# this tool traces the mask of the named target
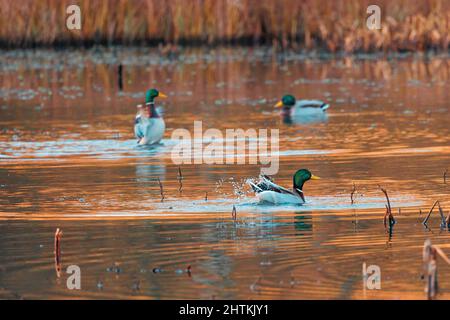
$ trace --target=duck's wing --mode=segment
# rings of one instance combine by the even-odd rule
[[[329,104],[326,103],[320,100],[300,100],[296,102],[296,107],[301,109],[310,108],[315,108],[323,110],[323,111],[329,108]]]
[[[252,181],[248,181],[249,185],[251,186],[255,193],[260,193],[266,191],[271,191],[279,193],[288,194],[293,194],[293,192],[278,185],[273,182],[272,179],[267,176],[263,175],[260,178],[259,182],[255,184]]]
[[[140,114],[137,114],[135,118],[134,125],[135,136],[139,139],[142,139],[144,137],[144,133],[140,125],[142,121],[141,116]]]

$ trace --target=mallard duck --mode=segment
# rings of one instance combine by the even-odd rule
[[[322,114],[329,108],[329,104],[319,100],[296,100],[294,96],[290,95],[284,95],[280,101],[274,107],[282,108],[282,112],[281,112],[283,116],[289,116],[293,117],[314,115],[318,114]]]
[[[270,177],[264,175],[260,176],[259,182],[255,184],[251,181],[247,181],[259,199],[260,202],[266,202],[274,204],[305,204],[305,199],[304,194],[302,189],[305,182],[309,180],[317,180],[321,178],[314,176],[308,169],[300,169],[293,175],[293,186],[292,191],[277,185],[273,181]]]
[[[146,93],[145,107],[141,105],[138,105],[138,112],[135,119],[134,131],[136,136],[138,139],[138,145],[148,145],[158,143],[162,138],[164,134],[165,128],[165,123],[163,119],[159,114],[156,109],[155,104],[155,98],[159,97],[163,98],[167,98],[167,96],[155,89],[149,89]]]

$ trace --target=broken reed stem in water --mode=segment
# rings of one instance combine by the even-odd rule
[[[124,90],[123,89],[123,68],[122,64],[119,64],[118,69],[118,86],[120,91]]]
[[[439,255],[446,263],[450,265],[450,260],[442,250],[438,246],[432,245],[431,241],[432,240],[428,239],[424,242],[423,253],[424,273],[424,277],[426,281],[425,291],[429,300],[435,298],[438,292],[437,264],[437,256]]]
[[[443,179],[445,185],[446,183],[446,179],[448,171],[448,169],[446,169],[443,174]]]
[[[423,221],[422,224],[426,226],[429,219],[437,203],[438,205],[439,201],[435,201],[429,212]]]
[[[450,210],[445,220],[445,224],[447,228],[450,228]]]
[[[206,192],[205,195],[205,201],[208,201],[208,192]]]
[[[233,204],[232,217],[232,218],[235,222],[237,218],[237,213],[236,208]]]
[[[392,227],[396,222],[394,217],[392,213],[392,210],[389,197],[387,191],[380,186],[379,187],[384,194],[386,198],[387,202],[386,208],[386,212],[384,216],[384,225],[386,229],[387,227],[387,219],[389,219],[389,227]]]
[[[163,202],[165,198],[164,193],[163,186],[160,180],[160,178],[158,178],[158,181],[160,189],[161,198],[161,202]]]
[[[55,268],[57,275],[57,277],[60,277],[61,271],[61,242],[62,234],[63,234],[61,229],[57,228],[54,237],[54,244],[55,264]]]
[[[182,183],[183,177],[181,169],[181,167],[178,167],[178,174],[177,178],[179,182],[179,192],[182,193],[183,184]]]
[[[441,222],[440,227],[442,228],[446,228],[447,226],[446,219],[444,215],[443,209],[441,207],[439,202],[438,204],[438,208],[441,220]]]
[[[354,196],[356,192],[356,186],[354,182],[353,185],[353,189],[350,195],[351,201],[351,205],[355,204],[354,203]]]

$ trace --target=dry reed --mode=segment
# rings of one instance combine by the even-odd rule
[[[350,195],[351,203],[352,206],[354,203],[354,196],[357,190],[356,191],[356,186],[354,182],[353,184],[353,188]]]
[[[389,227],[389,231],[392,231],[392,228],[393,226],[396,222],[394,217],[392,213],[392,209],[389,197],[387,191],[380,186],[379,185],[380,190],[384,193],[385,196],[387,201],[386,210],[383,220],[384,225],[387,230],[388,225]],[[389,222],[389,226],[388,224]]]
[[[182,183],[183,177],[181,169],[181,167],[178,167],[178,172],[177,179],[179,183],[179,192],[182,193],[183,184]]]
[[[164,1],[152,0],[116,1],[92,0],[42,0],[38,1],[30,0],[12,1],[0,0],[0,42],[3,47],[21,47],[39,45],[88,44],[157,44],[161,43],[204,44],[231,43],[270,44],[282,48],[291,47],[295,49],[324,49],[331,52],[409,51],[433,49],[447,50],[450,42],[450,2],[443,0],[400,0],[396,1],[380,0],[382,29],[370,30],[366,27],[367,7],[372,3],[368,0],[355,1],[339,0],[200,0],[168,0]],[[71,31],[66,28],[66,9],[69,4],[78,4],[81,9],[82,29]]]
[[[428,299],[434,299],[438,293],[438,288],[437,265],[437,257],[439,256],[448,264],[450,264],[450,261],[443,251],[437,245],[432,245],[431,240],[427,239],[424,244],[423,251],[424,276],[426,283],[425,290]]]
[[[58,228],[57,227],[54,237],[54,250],[55,264],[55,268],[58,279],[61,275],[61,241],[63,233],[61,232],[63,231]]]
[[[161,181],[159,177],[157,180],[159,185],[161,198],[161,202],[164,202],[165,197],[164,192],[163,186]]]

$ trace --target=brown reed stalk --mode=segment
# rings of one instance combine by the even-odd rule
[[[382,192],[383,192],[385,196],[387,201],[386,210],[383,220],[383,221],[385,228],[387,228],[387,224],[389,221],[389,228],[393,228],[392,227],[396,222],[394,217],[392,213],[392,210],[390,200],[387,191],[380,186],[379,187]]]
[[[353,188],[351,194],[350,193],[351,205],[355,204],[354,203],[354,195],[356,192],[356,186],[354,182],[353,184]]]
[[[177,178],[179,183],[179,192],[182,193],[183,184],[182,183],[183,177],[181,169],[181,167],[178,167],[178,174]]]
[[[448,228],[450,228],[450,210],[445,220],[445,226]]]
[[[54,237],[54,252],[55,268],[58,279],[59,278],[61,274],[61,241],[63,233],[61,232],[63,231],[58,228],[57,227]]]
[[[445,218],[444,213],[442,207],[441,208],[440,203],[438,203],[438,208],[441,220],[441,224],[440,225],[441,228],[446,228],[447,225],[446,220],[446,216]]]
[[[119,64],[118,69],[118,86],[120,91],[124,90],[123,89],[123,68],[122,64]]]
[[[442,250],[437,246],[432,244],[430,239],[426,239],[424,243],[423,252],[424,276],[426,282],[425,291],[429,300],[434,299],[438,293],[439,288],[438,284],[437,269],[437,257],[440,256],[446,263],[450,265],[450,260]]]
[[[163,202],[165,198],[163,187],[162,182],[161,183],[160,178],[158,178],[158,183],[160,188],[161,202]]]
[[[423,221],[422,224],[426,226],[427,226],[427,223],[437,203],[438,205],[439,201],[435,201],[433,205],[429,211],[427,215]]]
[[[233,205],[232,214],[232,218],[235,222],[237,218],[237,211],[235,205]]]

